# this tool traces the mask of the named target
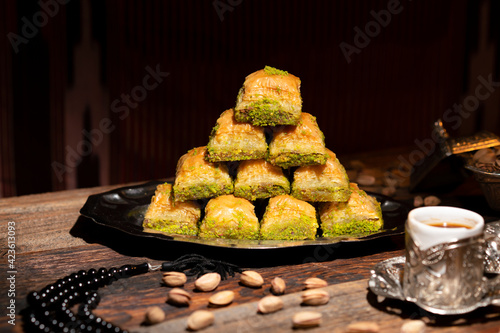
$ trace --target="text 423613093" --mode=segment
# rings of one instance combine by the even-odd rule
[[[16,244],[16,233],[15,222],[9,220],[8,225],[7,236],[8,246],[7,254],[8,268],[7,273],[8,289],[7,294],[9,301],[7,308],[7,315],[10,319],[8,323],[15,326],[16,302],[15,304],[16,286],[16,276],[17,272],[15,264]]]

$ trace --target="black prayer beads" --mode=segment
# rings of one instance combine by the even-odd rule
[[[120,279],[142,274],[149,271],[149,265],[145,263],[138,265],[125,265],[119,268],[101,268],[97,270],[93,269],[86,271],[82,270],[71,274],[43,288],[39,292],[35,291],[28,295],[29,312],[27,325],[31,328],[43,332],[66,332],[70,333],[85,332],[127,332],[93,314],[92,310],[96,308],[100,300],[97,289]],[[80,304],[76,315],[71,309],[75,304]]]
[[[93,314],[92,310],[96,308],[100,300],[97,290],[118,280],[146,273],[150,270],[160,269],[164,271],[186,271],[186,275],[191,276],[195,275],[199,276],[208,272],[218,272],[223,279],[243,271],[237,266],[220,260],[209,259],[197,254],[187,254],[172,262],[165,263],[154,267],[147,263],[136,265],[125,265],[118,268],[113,267],[109,269],[103,268],[97,269],[81,270],[58,280],[53,284],[48,285],[39,291],[31,292],[28,296],[28,308],[25,322],[29,331],[76,333],[81,332],[107,332],[120,333],[126,331]],[[77,312],[70,310],[79,303]]]

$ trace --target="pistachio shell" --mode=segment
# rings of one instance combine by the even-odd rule
[[[481,149],[476,152],[473,156],[473,162],[478,163],[494,163],[496,158],[495,152],[491,149],[485,148],[487,149]]]
[[[258,272],[252,271],[244,271],[240,276],[240,283],[248,287],[257,288],[261,287],[263,285],[264,281],[262,277]]]
[[[271,282],[271,292],[276,295],[281,295],[285,293],[286,289],[286,284],[284,280],[283,279],[279,277],[275,277]]]
[[[165,312],[158,306],[154,306],[149,308],[148,308],[146,313],[145,316],[145,321],[149,324],[153,325],[161,322],[165,320]]]
[[[195,311],[188,317],[187,324],[188,329],[191,330],[195,331],[203,329],[213,324],[215,318],[212,312],[205,310],[199,310]]]
[[[209,302],[211,305],[218,306],[225,306],[231,303],[234,299],[234,292],[229,290],[225,290],[227,291],[222,291],[217,293],[213,295],[209,298]]]
[[[319,305],[323,305],[329,302],[330,296],[328,292],[324,290],[318,289],[311,289],[304,291],[302,295],[302,303],[306,305],[311,305],[315,306]]]
[[[270,295],[261,299],[258,304],[258,311],[263,314],[276,312],[282,309],[284,305],[283,301],[279,297],[271,295]]]
[[[322,314],[318,312],[310,311],[303,311],[295,314],[292,319],[293,327],[296,328],[308,328],[318,326],[321,324],[322,316]]]
[[[374,185],[376,180],[374,176],[366,174],[360,173],[362,174],[359,174],[356,180],[359,185],[365,186],[369,186]]]
[[[324,280],[319,278],[313,277],[314,278],[309,278],[305,280],[304,284],[306,289],[310,289],[326,287],[329,284]]]
[[[195,288],[200,291],[210,291],[215,290],[218,286],[221,280],[221,276],[217,273],[207,273],[202,276],[195,281]]]
[[[191,298],[190,294],[186,291],[182,289],[178,288],[174,288],[169,291],[168,296],[167,302],[170,304],[180,306],[185,306],[189,305]]]
[[[424,333],[426,329],[426,324],[421,320],[410,320],[412,321],[405,322],[402,326],[400,332],[403,333]]]
[[[348,324],[347,331],[349,333],[375,333],[380,332],[380,329],[377,323],[373,322],[357,322],[349,325]]]
[[[434,196],[426,196],[424,200],[424,205],[427,206],[436,206],[440,204],[441,202],[441,201],[438,197]]]
[[[167,286],[172,287],[178,287],[182,286],[187,282],[187,278],[185,274],[181,272],[177,272],[173,271],[171,272],[165,272],[162,279],[163,283]]]

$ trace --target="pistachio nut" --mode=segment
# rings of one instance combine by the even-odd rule
[[[188,318],[187,322],[187,326],[189,330],[195,331],[203,329],[213,324],[214,320],[214,316],[212,312],[205,310],[197,310],[192,313]]]
[[[203,275],[195,281],[194,285],[197,290],[206,292],[214,290],[217,288],[221,280],[221,276],[217,273],[208,273]]]
[[[423,205],[424,204],[424,200],[422,196],[415,196],[414,199],[413,203],[414,207],[419,207]]]
[[[214,306],[225,306],[230,304],[234,299],[234,292],[229,290],[225,290],[227,291],[222,291],[217,293],[213,295],[209,298],[209,303]]]
[[[357,178],[356,182],[360,185],[365,186],[369,186],[374,185],[376,180],[374,176],[367,174],[360,173]]]
[[[318,312],[310,311],[303,311],[295,314],[292,319],[293,327],[296,328],[308,328],[318,326],[321,324],[322,316],[322,314]]]
[[[314,278],[309,278],[305,280],[304,284],[306,289],[312,289],[325,287],[329,284],[324,280],[319,278],[313,277]]]
[[[361,321],[359,322],[351,323],[347,328],[347,332],[350,333],[375,333],[380,332],[380,329],[378,324],[374,322],[365,321]]]
[[[151,325],[159,323],[165,320],[165,312],[158,306],[155,306],[148,308],[146,313],[145,315],[145,319],[146,323],[151,324]]]
[[[243,271],[245,272],[241,273],[240,280],[241,284],[242,284],[248,287],[257,288],[261,287],[263,285],[264,281],[262,277],[258,272],[252,271]]]
[[[279,297],[271,295],[269,295],[261,299],[258,303],[258,312],[265,314],[268,313],[272,313],[278,311],[282,309],[284,305],[283,301]]]
[[[284,294],[286,289],[286,285],[285,281],[281,278],[279,277],[275,277],[271,282],[271,292],[276,295],[280,295]]]
[[[427,206],[436,206],[440,204],[441,202],[441,201],[438,197],[434,196],[428,196],[424,198],[424,205]]]
[[[162,280],[165,285],[169,287],[179,287],[184,285],[187,281],[187,277],[184,273],[180,272],[172,271],[171,272],[167,272],[163,273],[163,277]]]
[[[190,294],[186,291],[182,289],[178,288],[174,288],[169,291],[168,296],[167,302],[170,304],[178,306],[188,306],[190,302],[191,298]]]
[[[310,305],[315,306],[327,304],[329,302],[330,296],[328,292],[324,290],[318,289],[310,289],[305,291],[304,291],[302,295],[302,303],[306,305]]]
[[[495,153],[492,149],[486,148],[485,149],[481,149],[476,152],[473,156],[473,162],[480,163],[494,163],[496,158],[496,154]]]
[[[426,329],[426,325],[424,321],[420,320],[412,320],[404,323],[401,328],[400,332],[403,333],[424,333]]]

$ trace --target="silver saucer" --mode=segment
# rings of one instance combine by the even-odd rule
[[[485,251],[485,260],[484,262],[485,266],[484,268],[486,273],[500,274],[500,221],[496,221],[491,223],[486,224],[485,231],[485,239],[487,243],[487,247]]]
[[[435,314],[446,315],[454,315],[468,313],[478,308],[490,305],[500,305],[500,284],[496,283],[486,291],[484,297],[478,302],[471,306],[442,310],[444,309],[433,308],[407,298],[404,295],[402,284],[402,279],[405,262],[405,256],[400,256],[385,260],[377,264],[371,272],[371,277],[368,284],[372,292],[379,296],[410,302],[415,304],[427,311]]]

